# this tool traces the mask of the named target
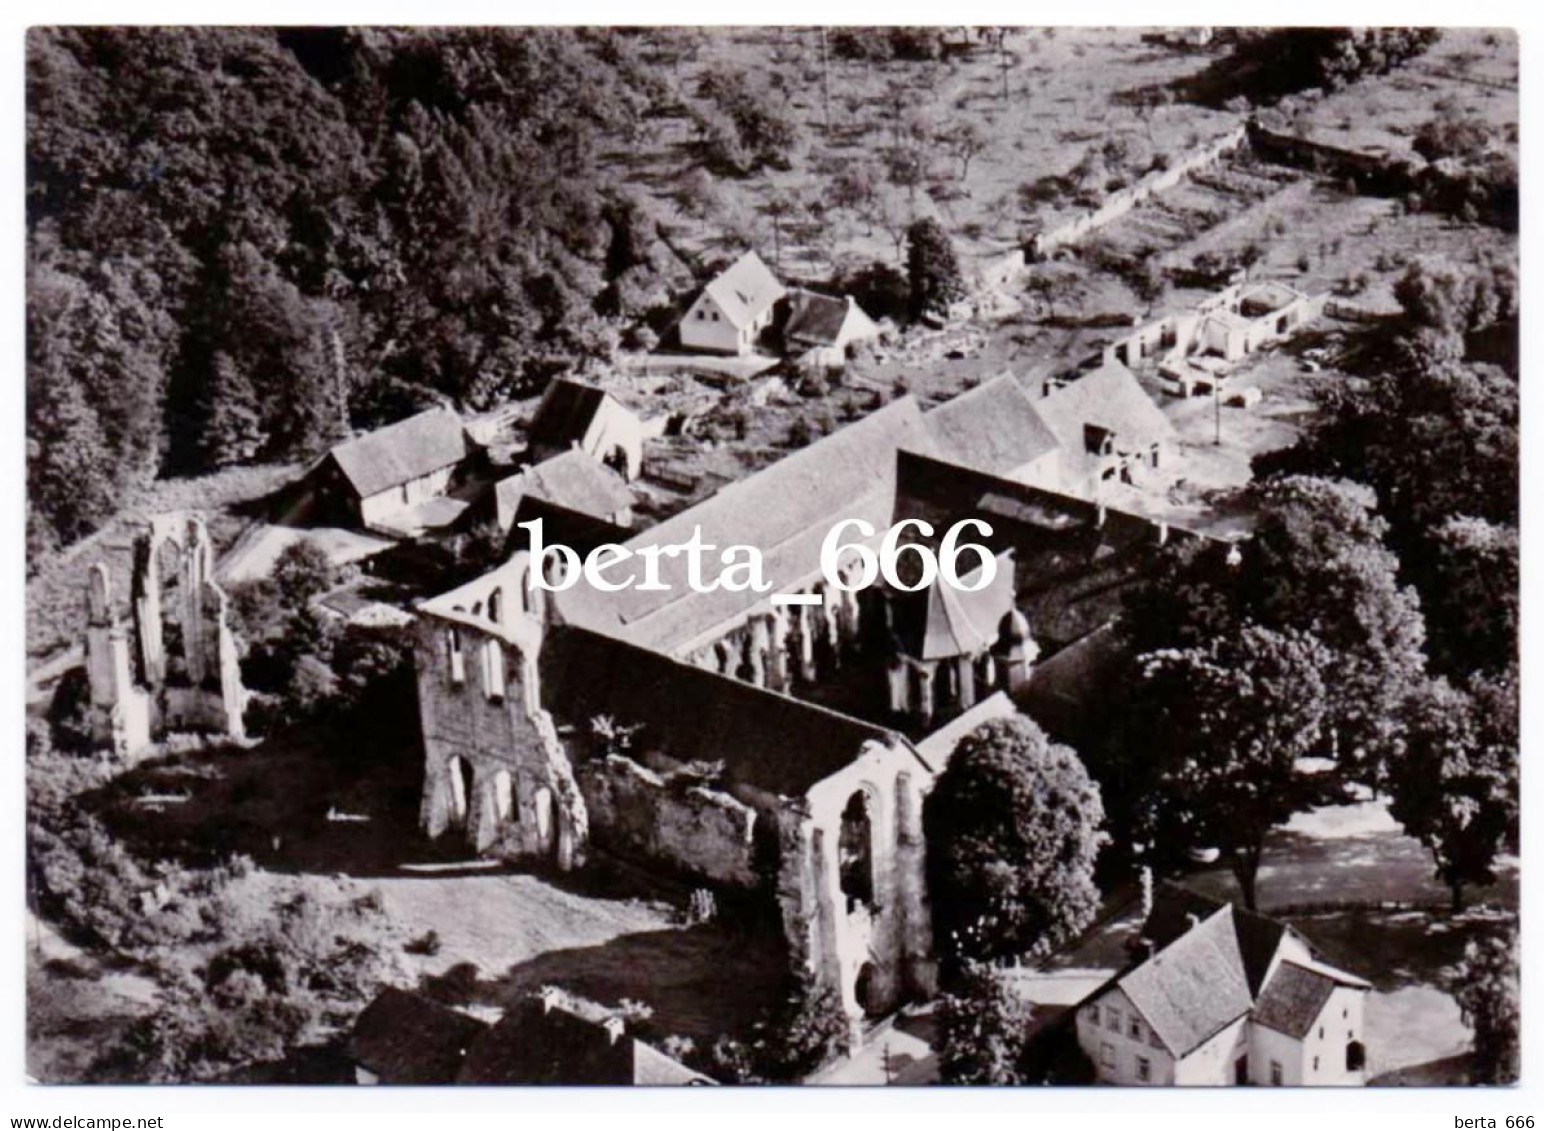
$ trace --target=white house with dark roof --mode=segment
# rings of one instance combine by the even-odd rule
[[[690,350],[741,355],[752,352],[761,333],[771,324],[776,304],[785,294],[785,288],[755,252],[747,252],[712,280],[693,303],[680,323],[679,332],[682,346]]]
[[[472,451],[458,415],[448,409],[432,409],[336,445],[313,465],[304,478],[314,512],[357,526],[397,534],[413,533],[425,527],[443,525],[458,516],[465,504],[445,498],[454,473]]]
[[[1137,960],[1075,1007],[1077,1039],[1101,1082],[1120,1085],[1359,1085],[1366,1082],[1365,1006],[1370,983],[1320,960],[1306,939],[1291,927],[1243,909],[1170,886],[1141,929]]]

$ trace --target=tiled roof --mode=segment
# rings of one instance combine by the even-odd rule
[[[1012,373],[1005,373],[930,410],[924,418],[940,456],[979,471],[995,474],[1006,474],[1058,448],[1058,439]]]
[[[603,1024],[586,1019],[559,1005],[545,1006],[538,1000],[525,999],[513,1007],[475,1043],[459,1078],[459,1083],[493,1085],[564,1085],[571,1086],[712,1083],[707,1079],[625,1033],[613,1036]]]
[[[790,311],[783,335],[787,340],[813,346],[833,346],[840,341],[845,330],[851,329],[854,334],[866,331],[871,334],[877,328],[867,314],[861,310],[851,298],[830,296],[803,290],[790,291]]]
[[[1260,995],[1252,1017],[1255,1022],[1295,1038],[1305,1037],[1336,987],[1336,981],[1324,974],[1284,960],[1279,965]]]
[[[1246,979],[1230,908],[1223,908],[1120,978],[1118,984],[1173,1056],[1184,1057],[1227,1026],[1250,1011],[1253,1001]]]
[[[595,716],[606,715],[625,725],[642,727],[632,741],[637,749],[660,752],[678,761],[724,761],[725,779],[786,796],[796,796],[854,760],[868,741],[892,745],[901,740],[890,732],[830,710],[579,629],[560,627],[549,632],[539,657],[545,701],[561,720],[586,728]]]
[[[699,526],[704,542],[723,548],[732,544],[749,544],[761,549],[765,579],[777,590],[800,582],[819,571],[819,550],[834,521],[850,518],[866,519],[881,531],[893,520],[896,453],[902,446],[925,451],[932,449],[916,402],[907,396],[778,461],[761,472],[727,486],[703,502],[636,536],[627,547],[685,543]],[[603,593],[581,584],[558,595],[558,606],[567,621],[619,638],[663,650],[676,650],[765,601],[765,594],[721,589],[701,594],[688,588],[686,555],[660,558],[660,580],[669,590],[652,592],[635,586],[618,593]]]
[[[583,451],[568,449],[499,482],[494,488],[496,516],[502,530],[510,529],[522,498],[532,496],[569,509],[604,519],[632,506],[632,494],[618,475]]]
[[[387,987],[358,1015],[347,1044],[347,1056],[388,1084],[442,1084],[454,1082],[472,1045],[488,1029],[484,1023],[421,995]]]
[[[1033,404],[1067,452],[1082,452],[1085,446],[1084,429],[1089,423],[1115,435],[1116,449],[1129,452],[1144,449],[1155,442],[1172,440],[1175,436],[1173,425],[1143,389],[1129,369],[1118,361],[1108,361],[1098,368],[1069,382]]]
[[[762,314],[784,294],[784,288],[757,254],[753,251],[746,253],[723,271],[707,285],[706,290],[731,324],[738,328],[743,328]]]
[[[432,409],[337,445],[328,453],[359,496],[365,498],[461,462],[468,453],[467,441],[458,416],[448,409]]]
[[[606,391],[597,387],[566,379],[557,379],[548,384],[529,427],[529,439],[534,444],[564,447],[582,439],[607,396]]]

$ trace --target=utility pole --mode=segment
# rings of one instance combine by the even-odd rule
[[[1212,398],[1214,402],[1214,446],[1221,446],[1220,423],[1220,418],[1221,395],[1220,382],[1214,374],[1212,385]]]

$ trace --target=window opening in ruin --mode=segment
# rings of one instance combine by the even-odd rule
[[[502,701],[506,694],[505,670],[503,648],[497,639],[488,639],[484,644],[483,650],[484,672],[484,686],[489,701]]]
[[[508,771],[500,770],[495,775],[493,783],[496,819],[501,824],[519,819],[516,809],[511,776]]]
[[[448,630],[447,642],[450,673],[452,684],[458,686],[464,683],[465,677],[465,666],[459,629],[453,627]]]
[[[474,781],[472,769],[466,761],[458,756],[452,756],[447,766],[450,792],[450,823],[457,828],[465,827],[467,821],[470,800],[473,795]]]
[[[623,477],[627,478],[628,464],[628,458],[625,450],[620,444],[610,450],[603,461],[605,465]]]
[[[1364,1069],[1366,1058],[1365,1049],[1362,1043],[1354,1040],[1346,1045],[1346,1071],[1360,1071]]]
[[[873,856],[873,834],[869,795],[863,790],[857,790],[849,799],[842,814],[838,846],[839,854],[839,887],[847,898],[848,912],[853,911],[857,905],[871,906],[874,899]]]
[[[871,961],[862,965],[856,976],[854,986],[854,996],[857,1003],[867,1016],[874,1017],[883,1015],[883,1005],[877,990],[876,969]]]
[[[487,613],[489,620],[496,624],[502,623],[502,589],[495,589],[488,598]]]

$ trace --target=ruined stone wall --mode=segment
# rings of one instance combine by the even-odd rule
[[[752,837],[758,814],[749,806],[723,792],[704,785],[683,786],[674,784],[626,757],[613,755],[581,764],[576,775],[589,812],[591,834],[595,842],[626,856],[644,855],[673,869],[716,883],[751,889],[760,881],[754,867]]]
[[[244,714],[248,696],[241,682],[239,645],[229,622],[228,596],[214,578],[214,553],[205,523],[195,516],[174,513],[155,516],[134,544],[132,585],[132,628],[122,624],[113,600],[110,572],[101,563],[91,569],[87,589],[86,665],[91,694],[91,726],[98,743],[124,756],[139,756],[169,731],[194,730],[215,733],[237,741],[245,739]],[[174,612],[181,636],[176,669],[169,663],[166,612]]]
[[[588,811],[551,717],[541,706],[537,663],[542,627],[532,617],[512,613],[508,626],[478,622],[478,617],[423,615],[415,630],[415,667],[425,759],[425,778],[420,823],[429,836],[460,835],[475,852],[549,861],[565,869],[579,864],[588,835]]]

